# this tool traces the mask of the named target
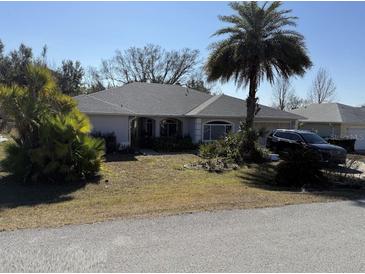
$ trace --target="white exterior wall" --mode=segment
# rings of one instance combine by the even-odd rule
[[[280,128],[285,129],[292,129],[296,128],[296,124],[294,120],[271,120],[273,121],[265,120],[259,120],[255,119],[254,126],[256,129],[265,128],[267,132],[266,136],[263,137],[259,139],[259,143],[263,145],[267,144],[266,143],[266,139],[267,135],[271,132],[271,130]],[[227,118],[223,119],[215,118],[203,118],[205,119],[201,119],[199,140],[202,141],[202,137],[203,129],[204,124],[209,122],[212,121],[223,121],[231,123],[233,126],[233,131],[236,132],[239,130],[240,126],[241,119],[233,118]]]
[[[364,150],[365,152],[365,124],[342,124],[341,129],[341,137],[348,138],[354,138],[356,139],[355,146],[355,150],[363,152]]]
[[[365,129],[365,123],[363,124],[341,124],[341,137],[346,138],[346,137],[351,138],[351,136],[348,136],[348,133],[349,129],[354,129],[352,128],[361,129]]]
[[[130,121],[135,118],[131,116],[113,115],[89,114],[88,115],[93,127],[93,131],[98,131],[106,133],[114,132],[117,138],[117,141],[122,145],[130,145]],[[189,135],[191,136],[190,126],[191,122],[189,118],[171,118],[174,119],[179,119],[182,123],[182,132],[183,136]],[[165,117],[158,117],[148,116],[145,118],[152,118],[155,122],[155,136],[158,137],[160,136],[160,125],[161,121],[169,118]]]
[[[93,126],[93,131],[99,131],[105,133],[114,132],[117,138],[117,141],[122,145],[130,145],[130,121],[135,117],[118,115],[110,115],[90,114],[88,115]],[[202,142],[203,127],[205,123],[212,121],[225,121],[231,123],[233,126],[233,131],[237,132],[239,129],[241,119],[233,118],[222,119],[216,118],[188,118],[182,117],[180,118],[175,118],[182,122],[183,137],[189,135],[192,139],[193,143],[198,143]],[[281,128],[295,128],[295,121],[273,121],[255,120],[255,128],[266,128],[269,133],[272,129]],[[160,122],[168,117],[152,117],[146,117],[155,120],[155,136],[160,137]],[[265,137],[259,140],[260,143],[264,145],[266,141]]]
[[[341,128],[341,124],[335,123],[315,123],[305,122],[301,122],[299,128],[300,126],[300,129],[312,131],[316,133],[322,137],[339,137],[342,135]]]
[[[128,116],[114,115],[101,115],[89,114],[88,116],[91,122],[93,127],[93,131],[99,131],[103,133],[107,133],[114,132],[116,136],[118,142],[122,145],[129,145],[129,120]]]

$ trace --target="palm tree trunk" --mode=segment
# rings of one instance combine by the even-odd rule
[[[254,118],[256,111],[256,106],[257,100],[256,96],[257,86],[257,78],[255,74],[253,77],[251,77],[249,85],[249,94],[246,100],[247,110],[246,119],[246,123],[245,125],[246,129],[251,129],[253,128]]]

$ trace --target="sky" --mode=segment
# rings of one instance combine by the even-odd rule
[[[210,37],[214,32],[225,25],[218,20],[218,15],[233,14],[227,2],[0,2],[0,38],[5,45],[5,50],[10,51],[23,43],[33,48],[36,55],[40,53],[42,47],[46,44],[48,48],[48,62],[55,67],[64,59],[79,60],[84,67],[99,66],[102,59],[111,58],[117,49],[123,50],[132,46],[141,47],[148,43],[156,44],[168,49],[181,49],[186,47],[199,50],[202,63],[209,54],[208,45],[217,39]],[[305,36],[307,48],[314,66],[302,77],[296,77],[292,81],[296,94],[305,98],[316,73],[321,66],[328,71],[337,87],[336,101],[351,105],[357,106],[365,103],[365,2],[284,2],[284,8],[292,9],[292,14],[298,17],[297,30]],[[235,87],[234,82],[222,85],[216,84],[215,89],[232,96],[243,98],[247,97],[247,90]],[[266,81],[259,86],[259,103],[267,105],[272,105],[272,87]]]

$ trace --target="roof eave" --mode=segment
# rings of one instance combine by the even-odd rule
[[[335,123],[340,124],[345,122],[342,121],[321,121],[317,120],[303,119],[299,119],[299,122],[314,123]]]

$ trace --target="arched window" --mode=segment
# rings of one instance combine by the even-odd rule
[[[224,121],[210,121],[212,122],[205,123],[203,129],[204,130],[203,135],[203,141],[210,141],[219,139],[223,137],[228,133],[232,131],[232,124]]]
[[[163,137],[181,137],[182,135],[182,122],[176,119],[164,119],[166,120],[162,120],[160,124],[160,136]]]

